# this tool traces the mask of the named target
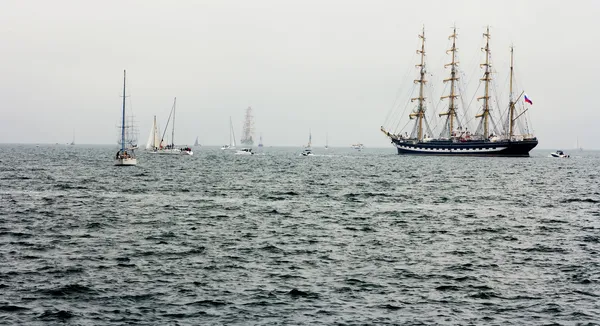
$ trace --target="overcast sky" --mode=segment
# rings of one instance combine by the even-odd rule
[[[70,141],[74,130],[78,144],[117,144],[115,127],[119,120],[123,69],[128,71],[128,85],[141,143],[145,143],[155,114],[163,126],[176,95],[177,99],[176,138],[180,144],[191,144],[198,135],[202,145],[221,145],[228,142],[229,115],[240,139],[245,108],[254,108],[256,134],[262,133],[265,145],[305,145],[311,128],[314,146],[323,146],[327,132],[331,146],[346,146],[359,141],[370,147],[389,147],[389,141],[378,131],[397,98],[416,76],[414,56],[421,27],[426,27],[429,67],[442,73],[450,26],[457,24],[459,35],[459,46],[467,79],[480,79],[481,71],[473,69],[481,58],[482,34],[486,25],[491,25],[492,49],[498,70],[507,64],[509,45],[514,43],[519,84],[535,102],[529,113],[541,148],[574,148],[577,136],[583,148],[598,148],[593,141],[600,138],[600,109],[597,103],[600,43],[600,1],[394,1],[254,0],[250,1],[148,0],[91,1],[71,0],[1,0],[0,10],[0,143],[65,143]]]

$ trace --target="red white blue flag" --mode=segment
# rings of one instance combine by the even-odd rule
[[[531,106],[533,103],[529,97],[525,94],[524,96],[524,100],[525,102],[530,104]]]

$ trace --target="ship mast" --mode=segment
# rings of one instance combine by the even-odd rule
[[[458,62],[455,61],[456,57],[457,48],[456,47],[456,27],[454,27],[452,35],[449,36],[449,39],[452,39],[452,45],[451,49],[447,50],[446,53],[451,52],[451,63],[444,65],[446,69],[449,65],[451,68],[451,74],[450,78],[443,80],[444,83],[450,81],[450,95],[442,96],[441,99],[449,98],[449,103],[448,112],[440,113],[439,116],[448,116],[449,138],[452,138],[452,133],[454,129],[454,120],[456,116],[456,109],[455,100],[458,96],[455,91],[456,87],[455,85],[458,78],[456,75]]]
[[[423,26],[422,34],[418,35],[421,40],[421,49],[416,51],[421,56],[420,64],[415,65],[420,69],[420,79],[414,80],[414,84],[419,83],[419,97],[411,99],[411,102],[418,99],[418,105],[417,112],[414,112],[409,115],[410,119],[417,118],[417,126],[418,130],[417,134],[417,138],[420,142],[423,138],[423,123],[425,107],[424,102],[425,99],[424,94],[424,85],[427,81],[425,79],[425,39],[425,31]]]
[[[484,129],[483,133],[484,139],[488,139],[489,135],[489,98],[490,100],[489,91],[489,84],[491,80],[491,73],[490,69],[491,65],[490,60],[489,38],[490,40],[489,25],[483,35],[486,39],[486,45],[482,49],[486,54],[485,63],[481,64],[480,67],[485,67],[484,77],[479,80],[484,81],[484,96],[476,98],[479,100],[483,99],[483,112],[475,116],[478,118],[483,118],[483,125]]]
[[[173,108],[173,114],[172,131],[172,140],[171,138],[172,143],[171,144],[173,149],[175,147],[174,138],[175,120],[176,101],[176,96],[174,99]]]
[[[121,151],[124,152],[125,148],[125,115],[126,95],[126,70],[124,70],[124,74],[123,93],[122,116],[121,140]]]
[[[514,110],[515,104],[513,100],[513,47],[512,45],[510,49],[511,53],[510,72],[510,79],[509,86],[510,84],[509,99],[510,116],[509,119],[509,140],[512,140],[514,125]]]

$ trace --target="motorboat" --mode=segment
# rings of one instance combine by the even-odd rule
[[[237,150],[235,154],[238,155],[251,155],[255,154],[252,150],[251,148],[242,148],[241,150]]]
[[[312,152],[311,148],[306,148],[302,151],[304,152],[301,152],[301,156],[313,156],[314,154]]]
[[[557,151],[550,154],[551,157],[562,158],[569,158],[570,156],[571,155],[566,154],[561,150],[557,150]]]

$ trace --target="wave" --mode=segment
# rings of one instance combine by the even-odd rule
[[[90,287],[82,285],[76,283],[74,284],[70,284],[62,287],[51,289],[44,289],[39,292],[43,292],[42,293],[58,297],[75,295],[80,294],[93,294],[97,292]]]

